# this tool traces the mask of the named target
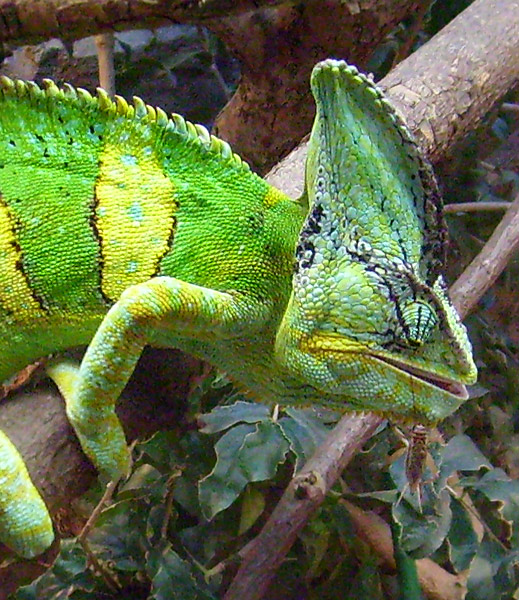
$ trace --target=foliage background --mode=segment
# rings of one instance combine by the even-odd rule
[[[481,377],[471,391],[472,399],[440,427],[447,444],[433,441],[430,450],[435,466],[429,465],[421,508],[404,487],[402,443],[392,427],[386,424],[360,453],[296,542],[270,590],[269,599],[388,599],[400,597],[397,576],[380,548],[357,535],[350,502],[388,523],[393,519],[399,525],[402,547],[413,558],[430,557],[446,571],[467,576],[468,600],[518,598],[519,486],[515,480],[519,466],[517,396],[519,332],[516,284],[518,264],[516,258],[467,321]],[[54,566],[37,581],[17,591],[18,599],[93,598],[218,599],[233,573],[232,557],[257,534],[294,472],[303,465],[339,415],[314,409],[273,412],[270,408],[247,402],[221,374],[210,373],[191,391],[182,432],[162,432],[136,447],[134,471],[128,481],[122,483],[84,545],[67,539]],[[121,96],[141,95],[148,101],[210,126],[217,112],[230,95],[238,78],[238,64],[212,35],[200,28],[184,27],[164,45],[158,32],[137,48],[122,37],[116,57],[116,87]],[[482,246],[503,214],[486,204],[513,200],[518,190],[517,137],[519,113],[514,92],[456,152],[450,162],[438,168],[446,203],[477,202],[486,209],[467,213],[451,208],[448,219],[451,236],[450,277],[452,281]],[[436,0],[420,22],[404,22],[375,50],[368,68],[378,77],[432,36],[470,3],[465,1]],[[96,69],[96,59],[46,49],[38,59],[38,74],[88,87]],[[77,533],[104,491],[98,486],[62,516],[63,533]],[[18,68],[9,58],[2,71]]]

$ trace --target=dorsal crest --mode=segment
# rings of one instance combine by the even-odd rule
[[[203,153],[213,156],[236,168],[250,171],[249,165],[232,151],[228,143],[210,134],[204,126],[191,123],[178,114],[172,114],[170,118],[162,109],[148,105],[139,97],[133,97],[133,104],[129,104],[124,98],[117,96],[112,100],[102,88],[98,88],[94,97],[87,90],[66,84],[60,89],[52,80],[44,79],[42,87],[31,81],[27,82],[19,80],[14,81],[5,76],[0,76],[0,101],[7,102],[11,99],[17,102],[24,101],[34,107],[47,111],[50,115],[61,107],[66,111],[67,108],[76,109],[89,116],[93,124],[102,117],[114,120],[123,119],[150,126],[150,137],[155,140],[169,136],[179,137],[187,144],[199,149]]]

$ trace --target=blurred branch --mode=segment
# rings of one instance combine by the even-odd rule
[[[209,19],[285,4],[292,4],[291,0],[170,0],[166,1],[132,0],[46,0],[42,3],[31,0],[0,0],[0,42],[34,43],[55,37],[69,40],[73,40],[111,30],[118,31],[146,27],[154,27],[176,23],[203,23]]]
[[[115,78],[114,55],[114,36],[113,32],[106,32],[95,35],[95,40],[98,58],[99,84],[112,98],[116,93]]]
[[[513,254],[519,246],[519,193],[483,248],[452,286],[450,292],[456,304],[459,314],[464,318],[471,312],[481,297],[492,285],[504,269]]]
[[[456,213],[463,212],[467,213],[480,212],[500,212],[508,210],[511,206],[511,202],[505,201],[498,201],[494,202],[470,202],[447,204],[444,208],[444,213]]]

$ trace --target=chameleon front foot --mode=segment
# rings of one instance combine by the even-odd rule
[[[112,404],[85,403],[81,401],[81,397],[78,393],[80,386],[80,364],[68,359],[61,359],[52,362],[46,368],[47,373],[57,386],[65,400],[67,416],[77,435],[83,450],[99,472],[102,479],[115,480],[127,475],[130,469],[131,458],[122,427]]]

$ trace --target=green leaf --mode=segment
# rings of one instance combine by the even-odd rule
[[[213,471],[199,482],[199,494],[200,502],[204,515],[210,519],[233,503],[248,483],[272,478],[276,472],[278,464],[284,462],[289,446],[277,424],[271,421],[260,422],[255,426],[243,424],[230,429],[215,445],[217,460]]]
[[[460,572],[468,569],[478,550],[479,546],[479,542],[470,517],[462,503],[453,497],[450,505],[452,512],[452,524],[446,541],[448,547],[450,560],[456,572]]]
[[[238,533],[238,535],[242,535],[254,524],[265,509],[265,498],[263,493],[251,486],[247,486],[244,495],[241,507],[240,522]]]
[[[286,409],[290,416],[281,418],[278,423],[283,433],[289,442],[291,451],[293,452],[296,458],[296,463],[295,467],[296,473],[305,464],[315,451],[318,446],[324,439],[329,430],[320,423],[315,421],[307,416],[303,411],[296,409]]]
[[[142,464],[149,464],[156,468],[161,473],[169,473],[173,467],[181,462],[177,455],[175,448],[178,443],[178,433],[171,431],[165,431],[154,434],[150,439],[143,443],[138,445],[138,449],[142,454],[136,462],[135,466],[137,467]]]
[[[402,549],[413,558],[427,557],[440,547],[450,528],[452,516],[450,505],[450,493],[444,489],[437,497],[435,502],[429,500],[423,506],[422,513],[417,512],[405,499],[393,506],[392,511],[394,520],[403,527],[400,542]],[[433,496],[433,491],[429,485],[429,493]]]
[[[199,430],[206,434],[215,433],[227,429],[239,423],[256,423],[271,419],[270,410],[266,405],[241,401],[238,401],[230,406],[221,406],[217,407],[210,412],[199,417],[199,422],[204,426]]]
[[[441,488],[445,486],[447,478],[457,471],[477,471],[483,467],[492,470],[492,466],[470,438],[465,435],[461,434],[453,437],[443,449],[441,452],[441,466],[437,482],[437,486]]]
[[[280,418],[278,422],[284,435],[289,442],[291,451],[294,453],[296,460],[295,469],[296,473],[307,461],[312,456],[316,449],[323,441],[330,431],[323,423],[316,413],[311,409],[297,409],[289,407],[284,410],[288,416]]]
[[[98,591],[107,591],[102,583],[98,585],[96,579],[87,566],[87,561],[83,549],[73,540],[63,540],[61,547],[61,552],[53,566],[34,582],[27,586],[21,587],[13,597],[17,600],[37,600],[44,598],[48,600],[70,599],[72,591],[76,590],[84,600],[95,600],[99,598]]]
[[[498,468],[495,468],[488,472],[478,481],[470,485],[483,494],[491,501],[497,503],[497,511],[506,525],[509,532],[508,539],[511,538],[514,545],[519,544],[519,482],[510,478],[505,472]]]
[[[499,589],[494,578],[503,559],[506,555],[503,547],[495,538],[485,535],[480,545],[478,553],[472,562],[467,583],[468,592],[465,600],[499,600],[503,598],[501,591],[506,592]],[[510,596],[506,596],[507,600]]]
[[[148,561],[146,569],[152,583],[152,590],[148,600],[217,600],[207,589],[203,589],[193,576],[191,566],[168,546],[163,549],[153,549],[147,555]]]

